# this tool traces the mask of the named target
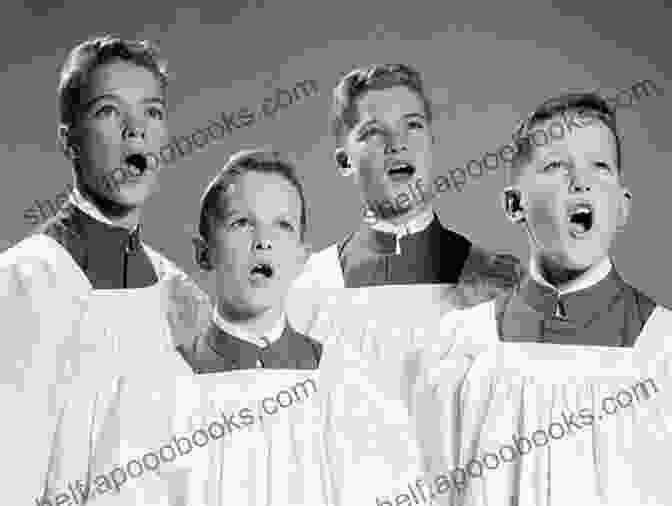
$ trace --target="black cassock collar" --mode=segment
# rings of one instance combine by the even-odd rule
[[[454,284],[458,282],[463,267],[471,249],[471,242],[466,238],[442,226],[435,213],[430,224],[421,231],[398,237],[395,233],[377,230],[364,223],[360,229],[349,236],[339,245],[339,258],[346,286],[350,288],[390,284],[446,283]]]
[[[96,220],[69,201],[58,214],[43,224],[37,231],[53,238],[67,250],[90,281],[94,289],[129,289],[149,287],[159,280],[155,269],[141,242],[139,224],[133,232],[121,227],[116,227]]]

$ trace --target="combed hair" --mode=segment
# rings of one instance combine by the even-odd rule
[[[231,156],[219,173],[211,182],[206,189],[201,199],[199,226],[199,233],[204,240],[209,241],[213,223],[225,212],[221,207],[220,195],[226,192],[230,185],[234,183],[237,178],[249,172],[256,172],[268,174],[277,174],[289,181],[299,194],[301,205],[300,228],[300,239],[304,240],[307,228],[307,204],[302,183],[298,175],[295,164],[279,153],[271,149],[254,149],[240,151]]]
[[[333,95],[332,118],[332,133],[340,144],[343,136],[357,123],[357,109],[356,105],[357,99],[370,90],[378,90],[390,88],[396,86],[404,86],[418,94],[422,101],[428,121],[432,121],[432,108],[431,103],[425,92],[420,73],[410,66],[399,64],[387,64],[383,65],[373,65],[366,67],[354,69],[342,78],[334,89]]]
[[[528,116],[517,125],[513,135],[513,142],[516,152],[509,175],[509,182],[513,181],[517,172],[525,165],[530,162],[534,147],[531,137],[534,131],[534,127],[563,113],[573,112],[579,115],[591,116],[597,118],[609,128],[615,138],[617,151],[617,169],[620,176],[622,168],[622,154],[621,141],[616,122],[615,112],[610,107],[605,99],[596,92],[582,92],[580,93],[567,93],[548,99],[541,104]]]
[[[90,38],[79,44],[69,52],[61,68],[58,89],[60,122],[65,125],[72,126],[75,122],[78,109],[81,105],[82,90],[87,84],[91,73],[99,66],[119,60],[131,62],[152,72],[160,82],[164,96],[168,85],[167,62],[161,58],[158,46],[148,41],[127,40],[109,35],[104,35]]]

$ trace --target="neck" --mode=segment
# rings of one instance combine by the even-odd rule
[[[136,228],[140,221],[141,215],[141,207],[137,206],[128,206],[114,201],[93,191],[85,185],[77,181],[77,188],[82,196],[90,203],[106,218],[110,221],[113,226],[120,227],[130,230]]]
[[[595,272],[602,268],[602,264],[607,257],[604,257],[587,268],[575,269],[577,268],[569,268],[552,258],[538,254],[533,257],[533,261],[536,265],[536,270],[546,282],[560,291],[566,289],[580,281],[591,276]]]
[[[261,312],[242,311],[219,299],[217,307],[220,315],[227,321],[240,327],[247,332],[257,335],[263,335],[271,330],[277,323],[282,314],[282,309],[274,307]]]
[[[411,209],[404,214],[384,217],[377,221],[379,223],[384,223],[396,226],[401,226],[406,225],[424,215],[433,214],[433,210],[431,206],[427,205],[423,205]]]

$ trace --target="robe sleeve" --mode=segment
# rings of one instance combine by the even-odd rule
[[[3,481],[3,502],[10,504],[34,504],[45,490],[54,431],[61,408],[59,398],[60,387],[68,373],[70,359],[79,351],[76,345],[77,325],[86,308],[86,297],[76,296],[72,280],[48,258],[48,247],[40,248],[42,239],[26,240],[0,255],[0,317],[4,330],[4,349],[0,357],[0,389],[3,406],[2,429],[4,442],[0,470],[3,476],[12,478]]]

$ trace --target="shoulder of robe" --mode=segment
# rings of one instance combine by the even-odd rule
[[[54,289],[76,291],[82,281],[73,267],[73,262],[68,253],[55,239],[39,233],[27,237],[0,254],[0,295],[11,295],[26,294],[36,290]],[[85,283],[80,286],[85,290]]]
[[[473,244],[464,266],[459,280],[453,289],[450,295],[454,298],[455,306],[459,308],[467,308],[488,301],[511,292],[520,284],[524,274],[524,269],[519,259],[515,255],[495,253]]]
[[[318,252],[311,254],[305,266],[302,274],[292,283],[292,288],[344,288],[344,283],[339,260],[338,244],[334,244]]]
[[[175,264],[164,256],[147,245],[142,243],[159,274],[159,278],[166,282],[167,315],[172,328],[180,344],[190,344],[193,340],[193,336],[198,335],[208,327],[212,308],[210,297],[198,285],[194,280]]]
[[[443,314],[439,323],[439,331],[441,335],[450,340],[457,346],[467,349],[481,350],[493,344],[498,342],[497,325],[497,315],[499,298],[495,298],[485,302],[461,309],[454,309]]]

